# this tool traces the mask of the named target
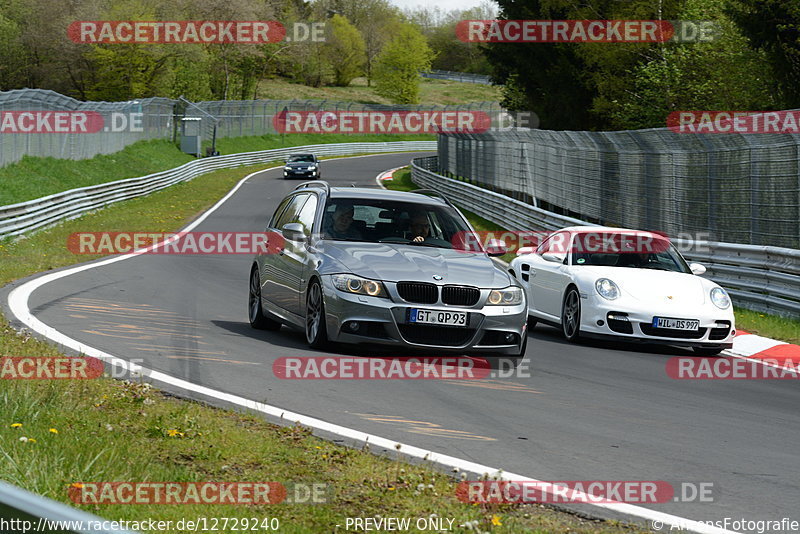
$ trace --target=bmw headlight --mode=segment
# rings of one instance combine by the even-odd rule
[[[284,170],[292,170],[292,167],[287,165],[287,166],[284,167]]]
[[[620,297],[620,291],[617,285],[611,280],[607,278],[601,278],[596,281],[595,286],[596,290],[600,296],[608,300],[614,300]]]
[[[316,169],[316,166],[312,165],[308,167],[308,170],[313,171],[317,170]]]
[[[487,301],[487,305],[500,305],[509,306],[521,304],[523,299],[522,288],[510,286],[504,289],[498,290],[492,290],[489,295]]]
[[[731,306],[731,301],[729,296],[725,290],[719,287],[716,287],[711,290],[710,295],[711,300],[714,305],[721,309],[726,309]]]
[[[370,280],[352,275],[342,274],[332,276],[332,280],[334,285],[337,289],[345,292],[364,295],[389,298],[382,283],[378,281]]]

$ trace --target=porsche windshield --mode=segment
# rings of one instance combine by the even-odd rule
[[[686,262],[669,241],[665,238],[650,239],[645,240],[636,235],[615,234],[609,239],[593,239],[589,233],[576,235],[570,248],[571,264],[577,266],[599,266],[620,267],[659,270],[687,273],[692,273]]]

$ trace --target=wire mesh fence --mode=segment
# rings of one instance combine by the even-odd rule
[[[66,159],[86,159],[96,155],[116,152],[139,140],[171,137],[174,119],[174,101],[164,98],[150,98],[121,102],[82,102],[49,90],[25,89],[0,93],[0,166],[19,160],[25,155]]]
[[[438,150],[440,171],[555,212],[596,223],[664,232],[672,236],[684,233],[704,233],[713,241],[800,248],[800,134],[680,134],[667,129],[657,129],[617,132],[580,132],[515,129],[478,135],[456,134],[439,136]]]
[[[418,111],[482,111],[496,116],[503,111],[497,102],[477,102],[464,105],[442,106],[430,105],[404,106],[321,100],[267,100],[191,102],[185,99],[148,98],[124,102],[82,102],[48,90],[24,89],[0,93],[0,167],[18,161],[25,155],[76,160],[116,152],[137,141],[149,139],[165,139],[177,142],[180,137],[181,118],[199,118],[203,149],[211,147],[214,139],[230,137],[255,136],[281,133],[279,117],[284,113],[299,111],[305,112]],[[361,134],[354,133],[356,142]]]
[[[441,70],[432,70],[428,72],[422,72],[420,76],[431,79],[439,79],[484,85],[491,85],[491,81],[489,75],[484,75],[467,73]]]

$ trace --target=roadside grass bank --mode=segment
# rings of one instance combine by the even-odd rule
[[[0,168],[0,206],[21,202],[76,188],[147,175],[179,166],[196,158],[180,151],[176,145],[167,140],[148,140],[135,143],[116,153],[96,156],[85,160],[73,160],[25,156],[21,161]],[[351,142],[385,142],[411,140],[436,140],[435,135],[415,135],[411,136],[387,135],[305,134],[251,136],[217,139],[217,149],[222,155],[244,152],[250,152],[304,145]]]
[[[328,484],[326,504],[224,505],[81,505],[82,509],[112,520],[140,521],[150,518],[169,520],[205,518],[279,519],[280,531],[304,533],[331,532],[348,517],[437,517],[453,519],[454,532],[539,533],[551,532],[600,533],[644,533],[648,531],[620,523],[586,520],[538,505],[466,505],[455,498],[456,480],[424,465],[412,466],[397,460],[394,454],[382,458],[311,437],[308,429],[270,424],[257,417],[177,399],[137,381],[121,382],[106,378],[80,381],[0,380],[0,478],[29,490],[72,505],[67,491],[72,484],[109,481],[154,482],[266,482]],[[45,230],[0,248],[0,285],[34,273],[90,260],[99,256],[75,256],[66,249],[67,236],[78,231],[115,231],[128,228],[157,232],[176,231],[214,203],[245,175],[267,165],[216,171],[144,197],[126,201]],[[53,345],[13,330],[5,319],[0,319],[0,356],[32,357],[61,355]]]
[[[323,99],[334,101],[346,101],[377,104],[393,104],[390,100],[377,94],[374,85],[369,88],[365,77],[355,78],[348,87],[335,87],[329,86],[313,87],[293,82],[284,78],[277,78],[261,81],[258,90],[259,98],[282,100]],[[467,103],[488,101],[497,102],[501,100],[500,86],[473,84],[454,81],[425,78],[420,78],[420,106],[447,105],[463,105]]]
[[[734,310],[737,328],[750,333],[790,343],[800,344],[800,320],[771,315],[736,307]],[[393,180],[385,182],[387,188],[408,191],[420,188],[411,181],[411,169],[403,169],[394,173]],[[477,215],[466,210],[460,209],[477,231],[506,231],[502,227]],[[512,254],[507,254],[501,258],[509,263],[516,255]]]

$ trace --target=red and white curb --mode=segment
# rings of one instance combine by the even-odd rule
[[[407,166],[402,166],[388,170],[387,170],[379,174],[376,178],[376,182],[380,187],[384,188],[383,182],[387,181],[391,181],[393,178],[393,174],[397,171],[406,167]]]
[[[726,352],[734,356],[749,359],[759,360],[766,364],[782,367],[789,367],[796,368],[800,363],[800,346],[764,337],[738,330],[733,342],[733,347]]]

